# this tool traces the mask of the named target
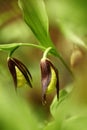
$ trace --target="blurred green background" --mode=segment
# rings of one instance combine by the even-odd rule
[[[22,47],[18,49],[17,49],[14,54],[13,56],[21,61],[27,66],[31,73],[33,78],[33,89],[27,88],[19,88],[17,92],[19,96],[23,98],[31,105],[35,112],[38,117],[39,120],[45,120],[49,119],[50,115],[50,105],[54,96],[55,92],[52,94],[48,95],[47,100],[47,104],[44,108],[42,105],[41,100],[41,82],[40,71],[40,67],[39,63],[43,53],[42,52],[42,51],[35,48],[30,47]],[[18,43],[22,42],[27,43],[33,43],[37,44],[38,42],[37,40],[29,28],[24,21],[23,18],[21,11],[18,6],[18,1],[16,0],[0,0],[0,44],[15,43],[19,42]],[[48,16],[50,21],[50,25],[49,29],[51,37],[56,47],[61,54],[68,65],[69,65],[69,61],[72,50],[73,44],[69,42],[65,39],[60,31],[60,29],[55,24],[51,18],[49,14]],[[13,81],[8,69],[7,64],[7,58],[8,54],[9,53],[0,51],[0,87],[3,88],[10,93],[14,92],[14,86]],[[60,89],[62,88],[68,83],[72,81],[71,75],[61,62],[56,58],[52,57],[50,57],[58,70],[59,70]],[[47,4],[46,7],[47,9]]]

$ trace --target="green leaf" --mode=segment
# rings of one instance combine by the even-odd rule
[[[59,92],[59,100],[58,102],[57,97],[56,95],[51,105],[50,110],[53,117],[55,117],[56,113],[56,109],[57,110],[59,105],[65,98],[67,94],[66,90],[61,90],[61,92]]]
[[[71,91],[73,86],[71,85],[70,85],[65,88],[61,90],[60,89],[59,96],[59,100],[58,102],[57,97],[56,95],[50,107],[50,110],[53,117],[55,118],[57,110],[60,106],[61,103],[65,100],[66,100],[66,98],[69,94]]]
[[[49,32],[49,25],[48,18],[45,7],[44,2],[43,0],[26,0],[28,1],[23,0],[19,0],[19,4],[23,12],[24,18],[27,24],[31,29],[35,35],[38,40],[39,40],[40,44],[41,44],[45,47],[53,46],[53,45],[50,38],[49,34],[48,30]]]
[[[65,62],[61,56],[57,51],[54,45],[51,40],[50,36],[49,35],[49,26],[48,17],[46,12],[45,5],[43,0],[26,0],[28,1],[23,0],[19,0],[19,5],[23,12],[24,18],[27,24],[31,29],[33,33],[34,33],[36,37],[39,41],[41,46],[46,47],[44,48],[51,47],[53,48],[51,52],[51,54],[52,54],[59,58],[61,61],[66,67],[70,72],[71,73],[72,73],[68,66],[67,66]]]

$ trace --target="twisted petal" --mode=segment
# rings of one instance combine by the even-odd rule
[[[54,66],[49,59],[45,58],[46,59],[41,59],[40,65],[41,69],[41,74],[42,88],[42,101],[45,105],[46,103],[46,94],[52,91],[56,88],[57,92],[57,97],[59,97],[59,82],[58,75],[58,71]]]
[[[28,84],[31,88],[32,86],[30,79],[31,81],[32,79],[32,77],[26,66],[20,61],[15,58],[8,58],[8,66],[11,73],[14,81],[15,87],[16,88],[17,88],[19,84],[19,87],[23,82],[25,80],[24,84],[25,82],[26,84],[26,80]],[[20,80],[21,83],[19,83]]]
[[[32,86],[32,85],[30,81],[31,78],[32,80],[32,77],[29,71],[25,65],[20,61],[15,58],[13,58],[14,63],[15,61],[15,66],[17,66],[17,67],[22,73],[27,81],[27,83],[28,83],[31,88]]]
[[[8,61],[8,67],[13,78],[13,79],[15,86],[16,88],[17,86],[17,78],[16,74],[15,65],[13,61],[9,58]]]

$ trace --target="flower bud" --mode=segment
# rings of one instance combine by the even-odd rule
[[[49,59],[45,58],[42,58],[40,64],[41,70],[41,74],[42,88],[42,103],[45,104],[46,104],[46,94],[50,93],[51,92],[56,88],[57,92],[57,97],[59,97],[59,82],[58,75],[58,71],[54,66]]]
[[[15,88],[25,86],[23,85],[28,84],[31,88],[32,86],[31,82],[32,78],[32,77],[29,71],[25,65],[20,61],[15,58],[13,58],[9,57],[8,60],[8,67],[10,71],[14,81],[15,87]]]

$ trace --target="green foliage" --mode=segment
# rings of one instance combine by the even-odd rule
[[[16,91],[10,90],[10,93],[7,88],[1,87],[0,88],[0,129],[3,130],[22,130],[29,129],[36,130],[34,129],[38,130],[39,128],[38,122],[37,121],[34,115],[34,113],[31,109],[31,106],[27,106],[29,105],[18,96],[17,95],[15,92]]]
[[[52,52],[52,54],[60,58],[63,63],[64,63],[67,68],[68,68],[64,61],[60,55],[56,50],[54,44],[53,44],[49,35],[49,23],[47,13],[45,7],[44,1],[42,0],[38,0],[40,1],[36,0],[32,1],[30,0],[24,1],[26,0],[19,0],[19,5],[23,12],[24,18],[26,22],[31,29],[34,34],[39,41],[41,43],[39,44],[46,48],[51,46],[54,49],[50,52]]]
[[[44,1],[40,0],[41,1],[35,0],[36,1],[26,0],[28,1],[23,0],[19,0],[19,5],[22,10],[24,17],[25,20],[28,25],[31,29],[32,31],[35,35],[38,40],[39,40],[41,47],[37,47],[39,48],[43,49],[42,48],[46,49],[48,47],[52,47],[53,49],[52,48],[51,53],[60,59],[61,61],[66,67],[70,72],[71,73],[70,69],[69,68],[66,64],[61,55],[59,54],[51,40],[50,36],[49,35],[49,23],[47,13],[46,13]],[[13,45],[14,46],[13,49],[16,47],[16,44],[15,42],[11,47],[11,45],[7,44],[9,45],[1,45],[0,48],[2,50],[11,50],[12,48]],[[22,44],[21,43],[18,45],[17,46],[23,46],[27,44]],[[36,46],[34,45],[33,45],[34,47]]]
[[[71,98],[71,94],[72,86],[69,86],[71,89],[70,88],[68,92],[67,89],[61,90],[60,93],[60,97],[58,102],[56,98],[55,97],[51,106],[51,113],[54,119],[54,121],[53,121],[46,126],[44,130],[54,130],[52,129],[57,130],[55,129],[64,130],[76,130],[74,129],[79,130],[86,130],[87,126],[87,105],[77,104],[75,104]]]
[[[55,97],[51,105],[50,109],[52,116],[55,116],[56,115],[56,111],[60,103],[64,100],[68,93],[65,89],[63,90],[61,90],[59,94],[59,101],[57,101],[57,97]]]
[[[46,130],[86,130],[87,126],[86,124],[87,120],[87,105],[79,104],[78,104],[73,100],[72,91],[73,85],[68,87],[71,89],[66,88],[60,91],[59,98],[57,101],[57,97],[55,97],[50,107],[50,111],[52,115],[54,120],[51,122],[45,127],[44,126],[44,121],[40,123],[37,119],[36,115],[32,109],[31,105],[29,103],[29,105],[14,92],[14,90],[10,90],[10,93],[7,88],[1,87],[4,85],[2,84],[1,83],[0,90],[0,129],[3,130],[28,130],[26,129],[35,130],[43,129]],[[49,0],[46,2],[48,10],[48,15],[50,11],[52,13],[52,17],[55,22],[59,26],[66,36],[74,42],[85,47],[85,36],[87,33],[87,26],[86,28],[87,20],[87,15],[86,17],[87,7],[86,8],[87,3],[86,0],[57,0]],[[38,40],[40,45],[36,45],[31,43],[17,43],[0,45],[0,51],[6,51],[10,52],[10,57],[16,49],[22,46],[29,46],[36,47],[42,50],[44,50],[50,47],[53,49],[49,52],[55,56],[57,56],[68,69],[71,72],[70,70],[63,59],[57,51],[52,41],[51,40],[49,33],[49,23],[48,16],[46,11],[45,4],[43,0],[19,0],[19,5],[22,11],[24,18],[24,19]],[[81,85],[81,87],[85,87],[82,84]]]
[[[65,121],[62,126],[61,130],[86,130],[87,128],[87,122],[86,124],[87,120],[87,112],[86,114],[81,116],[73,117]]]
[[[47,124],[49,125],[43,130],[58,130],[56,129],[63,130],[86,130],[87,128],[87,122],[86,124],[87,120],[87,115],[82,115],[84,116],[77,116],[76,118],[76,116],[69,119],[64,120],[66,121],[62,120],[63,121],[60,120],[59,122],[57,121]]]
[[[81,36],[87,34],[87,17],[85,12],[87,12],[87,6],[86,8],[87,2],[86,0],[65,0],[67,1],[62,0],[58,0],[58,17],[59,21],[63,27],[64,25],[66,29],[70,29],[72,31],[77,35]],[[62,10],[63,8],[63,12]]]
[[[47,8],[49,15],[49,17],[55,21],[57,21],[57,22],[65,36],[68,36],[66,37],[76,43],[82,44],[83,41],[83,44],[87,42],[86,38],[87,30],[87,14],[86,16],[87,9],[86,4],[87,6],[87,1],[85,0],[48,0],[47,3]]]
[[[32,1],[30,0],[24,1],[26,0],[19,0],[19,4],[23,12],[24,16],[24,18],[26,22],[33,32],[39,41],[40,41],[41,45],[45,46],[46,47],[53,46],[51,42],[51,40],[49,36],[49,24],[48,17],[46,12],[45,7],[43,0],[38,0],[40,1],[36,0]]]

